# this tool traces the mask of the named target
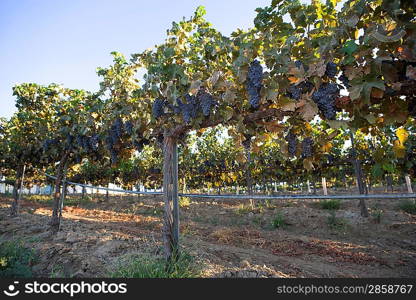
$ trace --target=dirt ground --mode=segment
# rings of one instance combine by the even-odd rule
[[[375,200],[366,201],[371,213],[368,219],[359,216],[358,200],[344,200],[329,223],[330,212],[321,208],[318,201],[308,200],[278,200],[266,203],[259,200],[254,208],[245,201],[192,201],[189,206],[181,208],[181,245],[191,254],[195,256],[202,269],[202,277],[416,277],[416,216],[398,210],[398,199]],[[47,277],[105,277],[116,268],[121,259],[139,253],[162,254],[162,227],[163,205],[159,197],[111,197],[109,202],[83,202],[77,205],[64,207],[61,229],[55,236],[47,231],[51,210],[47,203],[24,199],[19,217],[13,218],[8,217],[11,198],[0,197],[0,234],[2,239],[21,238],[39,253],[40,259],[33,269],[36,276]],[[275,229],[271,224],[276,215],[280,215],[281,227]],[[376,220],[376,215],[381,216],[379,224]]]

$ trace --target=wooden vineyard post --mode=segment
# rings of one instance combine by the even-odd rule
[[[386,192],[390,190],[390,192],[394,192],[393,185],[393,179],[391,175],[386,175]]]
[[[405,179],[408,193],[413,193],[413,191],[410,177],[407,173],[405,176]]]
[[[59,213],[58,231],[59,231],[62,217],[62,214],[64,203],[65,198],[66,194],[67,183],[66,182],[66,175],[65,173],[62,183],[62,188],[60,200]]]
[[[17,216],[19,209],[20,201],[23,189],[24,180],[24,176],[26,167],[26,165],[23,165],[22,170],[17,172],[17,177],[21,177],[16,180],[16,181],[15,185],[13,189],[13,194],[14,202],[12,203],[11,212],[11,216],[13,217]]]
[[[59,209],[58,222],[58,226],[57,230],[59,231],[60,229],[62,216],[62,212],[65,198],[66,198],[67,184],[66,177],[67,179],[67,171],[68,163],[67,160],[64,166],[63,173],[62,185],[62,189],[60,197]]]
[[[163,231],[163,235],[165,252],[165,256],[168,261],[176,258],[179,250],[179,216],[178,181],[178,162],[177,141],[175,137],[165,134],[163,152],[164,156],[163,175],[163,195],[165,206],[165,210]]]
[[[84,200],[86,192],[86,188],[87,187],[83,186],[82,186],[82,197]],[[84,182],[84,185],[86,184],[85,180]]]
[[[106,195],[105,200],[108,204],[109,200],[109,190],[107,190],[110,188],[110,182],[108,182],[107,187],[108,188],[106,191]]]
[[[53,202],[53,207],[52,216],[51,220],[49,224],[51,227],[51,231],[56,234],[59,230],[60,224],[60,219],[59,215],[61,202],[61,190],[60,186],[61,186],[62,179],[66,171],[68,157],[69,153],[65,152],[62,156],[58,166],[57,173],[55,181],[55,186]]]
[[[186,194],[186,178],[184,175],[183,180],[183,186],[182,193],[185,194]]]
[[[246,164],[246,171],[245,169],[246,175],[246,179],[247,191],[248,195],[252,195],[253,193],[252,185],[251,166],[251,141],[252,140],[248,139],[242,143],[244,143],[244,145],[247,163]]]
[[[326,178],[324,177],[322,177],[322,182],[323,192],[326,197],[328,194],[326,182]]]
[[[21,199],[23,191],[24,179],[26,167],[26,165],[23,166],[23,167],[21,179],[20,186],[20,188],[18,196],[18,203],[20,204]]]
[[[365,194],[365,189],[363,179],[363,175],[361,166],[360,162],[357,158],[353,133],[350,130],[350,135],[352,151],[352,161],[354,168],[355,173],[358,187],[359,190],[359,194]],[[361,212],[361,216],[363,217],[367,217],[369,216],[365,201],[365,199],[360,199],[359,201],[359,205]]]

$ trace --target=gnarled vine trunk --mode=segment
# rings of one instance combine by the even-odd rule
[[[69,153],[65,152],[62,156],[57,169],[57,173],[55,181],[55,188],[53,202],[53,210],[51,220],[49,224],[53,233],[54,231],[55,233],[59,231],[60,221],[60,211],[62,198],[61,197],[61,183],[65,173],[66,173],[66,167],[69,154]]]
[[[177,142],[176,138],[165,133],[163,151],[164,156],[163,175],[163,195],[165,206],[163,233],[165,256],[168,262],[177,256],[179,248],[179,213],[178,190],[178,163]]]
[[[21,166],[18,166],[16,176],[16,178],[13,189],[13,199],[14,199],[11,207],[10,216],[15,218],[18,214],[20,203],[21,194],[23,186],[24,175],[25,171],[25,165]]]

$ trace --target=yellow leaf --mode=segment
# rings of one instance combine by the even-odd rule
[[[328,153],[331,149],[333,146],[334,145],[330,142],[327,143],[322,146],[322,151]]]
[[[288,77],[288,80],[292,83],[297,83],[299,80],[299,78],[293,76],[289,76],[291,77]]]
[[[399,140],[395,140],[394,143],[393,148],[393,152],[394,152],[396,157],[399,158],[404,158],[406,153],[405,148],[401,143]]]
[[[314,169],[313,163],[312,163],[311,159],[307,158],[303,160],[303,165],[306,170],[310,171]]]
[[[402,146],[403,146],[407,139],[409,135],[407,131],[403,128],[398,128],[396,131],[396,135],[398,138]]]

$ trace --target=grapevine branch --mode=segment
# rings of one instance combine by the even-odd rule
[[[245,116],[243,122],[247,124],[263,119],[267,118],[274,117],[278,119],[282,119],[285,115],[286,117],[292,114],[289,112],[285,112],[275,108],[269,108],[264,110],[251,113]],[[192,128],[192,125],[182,124],[173,128],[169,131],[167,131],[168,136],[178,137],[182,135]],[[211,120],[213,119],[206,119],[200,126],[200,128],[204,128],[213,127],[221,123],[225,120],[219,119]],[[235,115],[229,120],[236,120],[236,115]],[[157,133],[160,134],[160,132]]]

